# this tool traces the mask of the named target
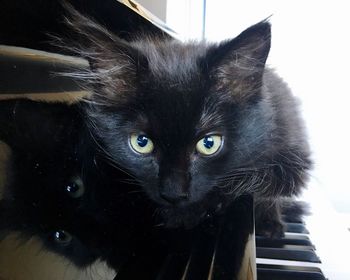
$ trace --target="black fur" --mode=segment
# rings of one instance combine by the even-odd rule
[[[286,85],[265,63],[270,47],[270,24],[265,21],[252,26],[234,39],[220,44],[196,43],[185,44],[171,40],[142,37],[127,42],[118,38],[96,23],[72,10],[73,18],[66,21],[82,39],[66,47],[90,60],[91,68],[74,70],[65,74],[78,79],[82,86],[90,91],[92,96],[79,105],[44,104],[27,101],[0,102],[0,136],[13,150],[11,176],[7,183],[6,193],[1,203],[0,227],[42,236],[48,247],[67,256],[79,265],[85,265],[98,258],[106,259],[111,266],[116,267],[137,249],[147,247],[144,238],[157,239],[171,228],[193,228],[206,218],[221,213],[240,196],[246,194],[254,195],[258,203],[256,209],[276,202],[269,213],[259,212],[258,230],[271,235],[280,234],[282,229],[278,203],[279,197],[298,195],[305,184],[311,163],[297,104]],[[194,148],[201,138],[211,134],[223,136],[222,148],[213,156],[203,156]],[[130,136],[134,133],[145,134],[154,142],[154,151],[146,155],[137,154],[130,146]],[[83,180],[85,191],[81,197],[75,198],[67,195],[67,187],[77,176]],[[58,229],[73,235],[73,241],[66,246],[51,241]]]
[[[262,22],[249,28],[233,40],[214,45],[203,43],[182,44],[176,41],[139,38],[127,43],[113,36],[95,23],[84,24],[88,19],[80,18],[73,26],[84,38],[84,53],[92,65],[92,70],[73,73],[92,94],[90,102],[85,111],[89,118],[91,132],[108,157],[135,177],[151,199],[162,206],[162,212],[169,226],[193,225],[208,211],[216,208],[218,204],[227,205],[240,195],[247,192],[260,197],[273,197],[298,195],[306,180],[311,164],[303,126],[299,116],[298,105],[285,83],[271,70],[264,66],[270,46],[270,23]],[[212,133],[224,136],[224,145],[217,155],[209,157],[200,156],[195,150],[196,143],[204,136]],[[148,135],[156,145],[154,152],[146,156],[141,156],[131,150],[128,143],[130,134],[141,132]],[[175,205],[166,200],[164,195],[179,202]],[[108,39],[106,43],[100,43],[100,38]],[[92,38],[86,36],[94,30]]]

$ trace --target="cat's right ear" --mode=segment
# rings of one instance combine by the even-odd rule
[[[232,96],[239,100],[246,100],[257,93],[261,87],[263,74],[267,57],[270,49],[271,35],[271,27],[269,21],[265,20],[250,27],[244,31],[235,38],[224,42],[211,48],[208,52],[207,57],[207,64],[212,77],[215,81],[217,89],[220,91],[223,89],[230,91]]]

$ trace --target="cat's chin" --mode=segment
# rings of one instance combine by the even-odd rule
[[[203,197],[199,200],[193,200],[181,201],[175,204],[169,203],[159,197],[154,195],[154,193],[149,193],[149,197],[155,204],[157,209],[156,213],[157,219],[156,218],[158,224],[167,228],[183,228],[190,229],[195,227],[203,221],[222,211],[226,206],[228,201],[217,192],[212,191],[208,193]]]
[[[181,207],[162,207],[160,212],[163,223],[165,227],[170,228],[183,228],[190,229],[195,227],[203,221],[210,218],[217,213],[222,209],[222,204],[219,204],[214,207],[205,207],[199,203],[191,204],[187,206]]]
[[[193,210],[184,208],[166,207],[164,207],[161,212],[161,218],[163,221],[165,227],[168,228],[183,228],[190,229],[194,227],[200,223],[208,215],[206,211],[198,211],[194,212]]]

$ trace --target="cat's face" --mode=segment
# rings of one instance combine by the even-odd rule
[[[234,111],[224,114],[227,106],[218,104],[207,106],[209,86],[205,81],[205,77],[196,77],[181,81],[183,88],[174,87],[174,83],[178,82],[163,79],[163,86],[159,88],[151,75],[145,73],[142,84],[137,90],[140,97],[125,104],[126,110],[120,108],[110,114],[106,115],[106,120],[112,127],[103,138],[108,152],[122,167],[127,169],[141,184],[145,192],[155,201],[161,205],[168,206],[185,207],[189,204],[199,201],[216,186],[217,176],[222,173],[217,171],[223,169],[229,155],[227,147],[232,136],[225,123],[227,118],[233,118]]]
[[[248,164],[258,153],[259,149],[264,143],[264,135],[268,129],[264,124],[266,115],[260,102],[260,93],[264,66],[270,46],[270,26],[266,21],[249,28],[235,39],[218,45],[196,44],[182,44],[178,42],[148,38],[127,43],[114,38],[103,45],[107,48],[99,50],[94,41],[114,37],[105,30],[104,34],[92,35],[90,46],[94,52],[90,57],[92,71],[84,74],[94,92],[91,104],[86,108],[93,132],[99,140],[106,156],[138,181],[142,189],[162,210],[169,224],[194,224],[203,216],[222,207],[225,196],[229,202],[235,196],[232,177],[234,171],[239,179],[239,168]],[[88,33],[83,26],[79,26],[79,33]]]

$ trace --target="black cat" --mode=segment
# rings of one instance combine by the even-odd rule
[[[63,47],[88,59],[91,67],[87,69],[77,69],[65,74],[77,79],[91,94],[87,101],[77,105],[47,104],[16,100],[0,102],[0,136],[12,149],[11,165],[4,198],[1,202],[0,228],[20,231],[28,235],[40,235],[48,247],[66,256],[79,265],[85,266],[100,257],[115,268],[138,248],[150,248],[145,240],[157,240],[172,231],[195,228],[201,221],[220,215],[238,198],[245,194],[254,195],[257,205],[258,231],[274,236],[282,234],[283,226],[280,217],[279,198],[299,194],[306,181],[311,162],[297,103],[284,82],[271,70],[265,66],[270,47],[270,23],[263,21],[249,28],[234,39],[218,44],[209,44],[204,42],[183,44],[177,41],[141,36],[129,42],[118,38],[93,21],[71,10],[73,20],[66,21],[81,38]]]
[[[266,20],[247,29],[234,39],[219,44],[197,43],[184,44],[174,40],[160,39],[144,36],[129,42],[121,40],[93,21],[73,11],[74,21],[67,22],[82,38],[66,48],[79,53],[89,60],[91,69],[66,74],[78,79],[93,94],[84,110],[92,135],[110,160],[134,176],[150,199],[159,204],[165,223],[169,226],[193,226],[211,209],[223,208],[243,193],[253,193],[260,206],[267,197],[270,212],[278,212],[278,207],[272,198],[299,194],[306,181],[311,164],[310,157],[297,102],[284,82],[265,64],[270,48],[270,25]]]

